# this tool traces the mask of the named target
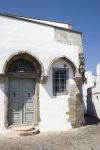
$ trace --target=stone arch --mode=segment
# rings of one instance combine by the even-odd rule
[[[19,59],[26,59],[26,60],[31,62],[34,66],[36,68],[38,76],[39,75],[44,76],[45,72],[44,71],[44,67],[42,63],[37,57],[38,56],[33,56],[30,52],[24,51],[20,51],[22,52],[18,51],[20,52],[14,53],[10,56],[9,57],[6,61],[3,68],[3,74],[6,74],[10,65],[15,61]]]
[[[74,72],[74,75],[77,71],[77,68],[75,64],[74,64],[72,60],[71,60],[67,57],[64,55],[60,55],[62,56],[59,56],[53,59],[49,65],[47,71],[47,76],[49,76],[49,73],[52,66],[57,60],[63,58],[68,61],[72,68]]]
[[[73,71],[74,75],[74,76],[73,80],[75,81],[73,85],[73,83],[70,84],[70,97],[68,99],[68,107],[69,109],[67,113],[66,113],[69,117],[69,119],[68,119],[72,126],[74,128],[82,126],[84,122],[84,116],[83,103],[82,88],[82,79],[81,75],[79,71],[79,69],[72,60],[67,57],[65,56],[67,55],[62,55],[60,56],[59,56],[53,59],[48,67],[47,71],[48,77],[49,75],[51,67],[52,69],[53,63],[54,65],[56,61],[62,58],[66,60],[70,65]]]
[[[35,120],[34,124],[39,124],[40,115],[39,110],[39,87],[41,79],[41,76],[44,75],[44,69],[43,65],[38,58],[32,55],[32,54],[25,51],[21,52],[18,52],[11,55],[7,60],[4,65],[3,69],[3,73],[6,74],[5,79],[5,92],[6,94],[4,108],[5,106],[5,119],[4,117],[5,122],[5,126],[8,126],[12,124],[9,120],[8,113],[9,115],[12,106],[10,104],[10,98],[9,93],[13,91],[10,91],[9,87],[14,81],[14,86],[16,82],[20,84],[17,85],[22,85],[18,88],[20,89],[21,88],[20,92],[22,90],[22,86],[24,89],[24,83],[26,84],[28,82],[27,86],[28,85],[29,87],[29,83],[30,84],[30,87],[29,98],[31,93],[35,95],[34,98],[34,113],[35,111],[34,120]],[[22,59],[25,60],[31,64],[32,64],[33,69],[35,70],[36,74],[35,74],[32,72],[28,72],[28,75],[27,72],[9,72],[9,68],[16,62]],[[19,93],[20,97],[21,95],[23,96],[19,99],[23,99],[23,105],[25,105],[24,98],[24,96],[23,95]],[[18,112],[22,111],[22,107],[24,106],[20,106],[19,108],[18,106]],[[17,96],[16,91],[14,91],[12,96],[15,97]],[[14,113],[12,113],[12,118],[14,117]],[[30,82],[31,83],[33,84],[31,85]],[[32,86],[32,90],[31,87]],[[28,99],[27,100],[28,102]],[[23,113],[24,115],[24,112]],[[20,117],[21,119],[21,116]]]

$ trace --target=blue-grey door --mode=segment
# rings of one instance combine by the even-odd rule
[[[9,125],[16,124],[27,124],[34,123],[35,115],[35,101],[34,97],[35,93],[35,80],[31,79],[19,79],[11,78],[9,84],[9,93],[8,110],[8,117]]]

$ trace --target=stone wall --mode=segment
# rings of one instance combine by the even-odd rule
[[[72,85],[71,88],[70,96],[69,101],[69,119],[71,122],[73,128],[79,127],[83,125],[84,121],[84,114],[83,101],[82,88],[82,84],[81,80],[83,79],[79,78],[74,81],[76,81],[76,85]]]
[[[77,32],[72,32],[71,30],[67,30],[55,29],[55,37],[56,41],[61,42],[59,43],[64,43],[70,45],[77,45],[79,48],[79,52],[82,52],[82,40],[81,33]]]

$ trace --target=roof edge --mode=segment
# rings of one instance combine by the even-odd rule
[[[42,21],[42,19],[39,19],[31,17],[19,16],[14,14],[4,13],[0,13],[0,16],[2,16],[10,18],[24,21],[28,22],[35,23],[43,25],[57,28],[65,30],[72,32],[78,33],[81,34],[83,34],[79,31],[73,30],[74,29],[69,29],[62,27],[56,26],[58,25],[53,25],[41,22],[35,21],[34,19]],[[47,20],[43,19],[43,21],[47,21],[50,22],[48,21],[52,22],[66,24],[66,25],[69,24],[67,25],[71,26],[71,24],[67,23],[60,22]],[[29,19],[33,19],[34,20],[29,20]]]

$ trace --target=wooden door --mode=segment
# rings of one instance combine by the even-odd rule
[[[23,123],[25,124],[34,122],[34,117],[35,113],[34,115],[35,111],[34,112],[35,108],[35,106],[34,108],[35,104],[35,97],[34,99],[35,95],[34,97],[35,93],[34,95],[35,91],[35,81],[31,79],[23,79],[22,82],[22,90],[23,94],[22,92],[23,98]]]
[[[34,97],[35,93],[35,80],[31,79],[18,79],[12,78],[10,79],[9,88],[9,93],[8,110],[8,117],[9,125],[16,124],[29,124],[34,123],[35,113],[35,107],[34,103],[35,103]]]

